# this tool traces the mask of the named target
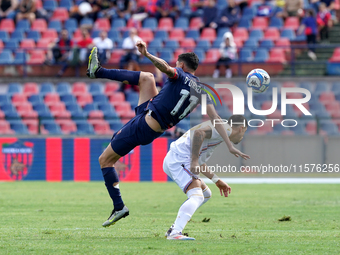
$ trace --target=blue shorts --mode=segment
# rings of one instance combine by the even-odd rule
[[[133,149],[137,146],[142,145],[146,145],[150,143],[164,133],[157,132],[152,129],[148,125],[145,120],[145,116],[147,112],[146,108],[149,101],[146,102],[136,107],[135,110],[136,116],[127,123],[118,131],[114,134],[111,140],[111,147],[118,155],[123,156],[129,153]]]

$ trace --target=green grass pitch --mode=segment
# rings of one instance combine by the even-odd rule
[[[186,197],[174,183],[124,183],[120,185],[124,200],[130,211],[130,216],[120,221],[115,225],[108,228],[101,227],[102,222],[108,217],[111,210],[111,203],[103,183],[99,182],[83,183],[64,182],[60,183],[34,182],[14,182],[10,183],[0,183],[0,254],[207,254],[340,254],[340,185],[312,185],[302,184],[287,185],[283,184],[275,185],[232,185],[232,195],[228,198],[221,198],[216,187],[210,185],[213,195],[212,199],[197,211],[184,230],[197,241],[169,241],[164,238],[164,233],[173,222],[177,214],[178,209]],[[291,216],[291,221],[277,221],[284,216]],[[210,218],[210,222],[201,222],[205,218]]]

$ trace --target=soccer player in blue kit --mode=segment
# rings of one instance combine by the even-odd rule
[[[93,48],[89,57],[87,76],[91,78],[105,78],[139,86],[140,93],[139,98],[138,105],[135,109],[136,116],[127,123],[113,135],[111,142],[100,156],[99,161],[107,190],[113,202],[114,208],[110,216],[101,226],[106,227],[116,223],[119,220],[129,215],[129,211],[122,200],[119,188],[119,179],[116,171],[114,167],[115,163],[123,156],[127,154],[136,146],[149,144],[155,139],[162,135],[165,130],[174,126],[191,112],[200,102],[201,94],[206,93],[200,88],[204,87],[199,83],[199,79],[194,74],[198,66],[199,60],[195,53],[186,53],[179,55],[175,68],[169,66],[167,62],[151,54],[147,50],[146,43],[142,41],[138,41],[136,45],[140,53],[149,59],[157,68],[168,76],[168,78],[160,92],[157,91],[153,74],[146,72],[142,72],[112,69],[106,69],[100,66],[97,55],[97,47]],[[226,132],[222,125],[216,125],[216,129],[227,145],[229,151],[237,157],[240,156],[246,160],[249,156],[241,152],[232,145]],[[207,113],[212,122],[215,119],[220,119],[208,95],[207,106]]]

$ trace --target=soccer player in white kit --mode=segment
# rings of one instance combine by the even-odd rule
[[[215,129],[211,121],[206,121],[190,129],[177,140],[171,143],[170,148],[163,162],[163,170],[182,190],[187,195],[188,199],[180,206],[175,222],[166,233],[166,238],[170,240],[195,240],[194,238],[185,236],[181,233],[196,210],[210,199],[212,194],[209,188],[199,177],[200,172],[208,178],[212,180],[220,190],[221,195],[226,197],[230,194],[231,190],[230,186],[224,182],[215,174],[209,171],[206,163],[209,159],[218,145],[222,143],[223,139]],[[228,135],[231,142],[238,144],[243,138],[248,126],[247,121],[243,115],[233,115],[228,119],[228,123],[217,123],[214,125],[223,125]]]

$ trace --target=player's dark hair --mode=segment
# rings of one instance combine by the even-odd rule
[[[180,62],[184,62],[186,66],[190,69],[194,71],[198,68],[199,60],[198,56],[193,52],[188,52],[190,53],[184,53],[179,55],[178,57],[178,61]]]
[[[243,123],[245,123],[245,127],[249,128],[248,127],[248,122],[246,118],[242,115],[232,115],[228,120],[228,124],[231,125],[232,123],[232,127],[235,126],[240,126],[242,125],[243,127]]]

